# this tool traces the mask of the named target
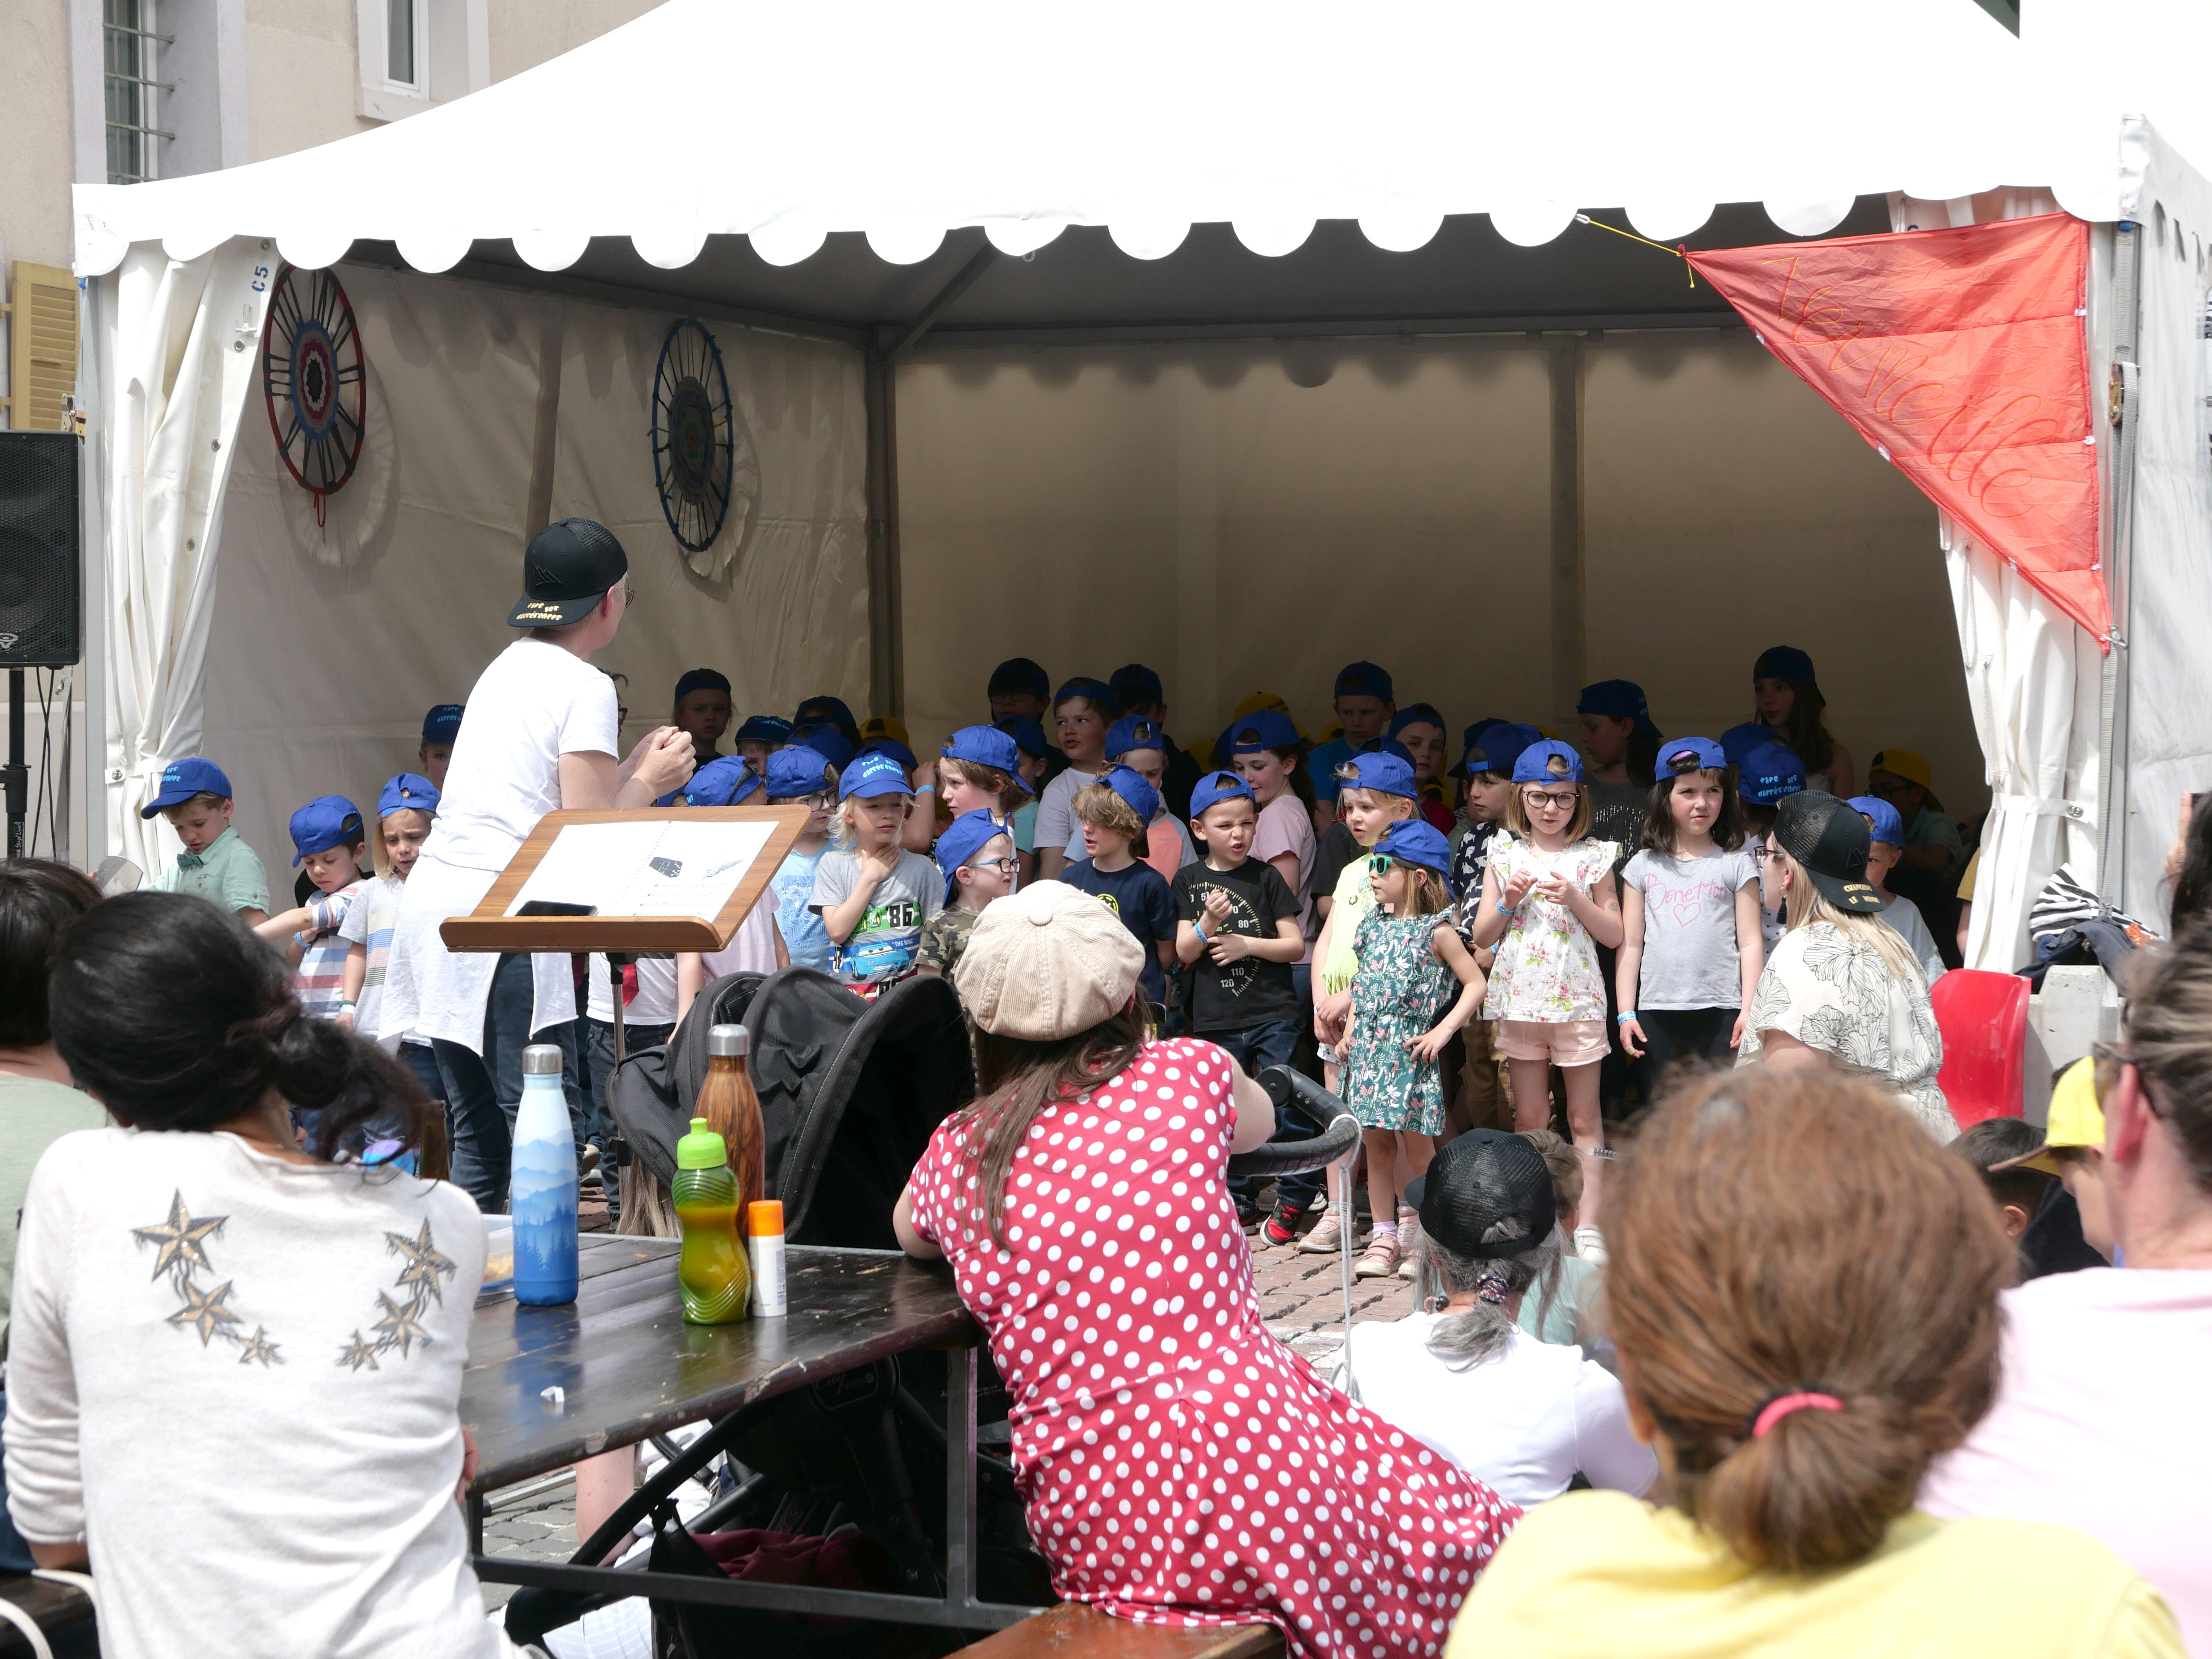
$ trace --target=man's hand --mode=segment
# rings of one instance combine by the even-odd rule
[[[663,726],[645,736],[631,751],[630,776],[647,786],[653,798],[666,794],[689,780],[696,769],[696,750],[691,736],[675,726]]]

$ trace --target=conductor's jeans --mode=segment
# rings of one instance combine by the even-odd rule
[[[534,986],[531,956],[516,952],[498,957],[485,1012],[481,1055],[461,1044],[438,1039],[432,1043],[446,1091],[452,1148],[451,1179],[471,1195],[485,1215],[507,1212],[514,1131],[521,1097],[523,1050],[536,1042],[556,1046],[563,1052],[562,1082],[579,1156],[587,1138],[579,1085],[573,1015],[532,1034]]]

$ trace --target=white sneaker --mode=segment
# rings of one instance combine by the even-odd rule
[[[1297,1249],[1299,1253],[1334,1255],[1340,1249],[1342,1242],[1341,1223],[1336,1211],[1332,1207],[1297,1243]]]
[[[1396,1276],[1409,1282],[1416,1277],[1419,1260],[1424,1237],[1416,1213],[1401,1208],[1400,1212],[1399,1235],[1401,1256]]]
[[[1603,1267],[1608,1260],[1607,1252],[1601,1233],[1595,1224],[1586,1224],[1576,1229],[1573,1238],[1576,1253],[1595,1267]]]

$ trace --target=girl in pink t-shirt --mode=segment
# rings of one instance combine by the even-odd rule
[[[1303,764],[1304,745],[1294,723],[1280,711],[1262,708],[1233,724],[1228,737],[1235,769],[1252,788],[1260,812],[1250,857],[1273,865],[1301,902],[1301,927],[1307,949],[1293,972],[1302,1001],[1309,1000],[1311,949],[1316,932],[1308,884],[1318,845],[1314,830],[1311,786]]]

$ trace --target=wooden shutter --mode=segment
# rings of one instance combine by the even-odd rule
[[[9,425],[14,430],[62,430],[70,423],[64,400],[76,390],[78,343],[78,293],[75,277],[70,270],[19,261],[13,262],[13,301],[10,315]]]

